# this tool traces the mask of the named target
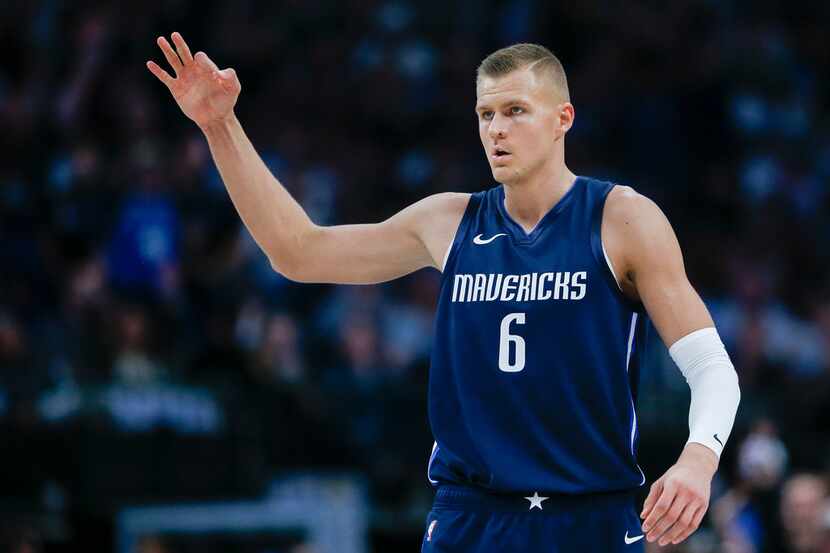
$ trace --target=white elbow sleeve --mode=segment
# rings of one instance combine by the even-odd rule
[[[686,379],[691,391],[691,401],[689,415],[690,436],[687,442],[694,442],[702,444],[713,450],[719,457],[732,429],[740,398],[740,393],[737,375],[721,340],[715,328],[711,327],[695,331],[680,339],[669,348],[669,353]]]

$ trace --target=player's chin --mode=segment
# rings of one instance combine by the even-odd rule
[[[504,184],[509,183],[517,177],[519,172],[514,168],[506,167],[508,166],[495,166],[491,167],[492,172],[494,180],[500,183]]]

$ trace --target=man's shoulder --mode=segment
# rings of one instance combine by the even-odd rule
[[[402,212],[404,224],[424,245],[429,252],[435,268],[442,269],[441,259],[448,247],[464,215],[471,196],[470,193],[444,192],[428,196],[411,205]]]
[[[472,194],[468,193],[452,192],[443,192],[428,196],[415,203],[412,207],[416,209],[420,218],[424,218],[428,219],[438,217],[447,216],[451,217],[462,216],[468,204]]]
[[[618,230],[626,233],[637,230],[637,228],[655,218],[663,219],[665,217],[656,203],[646,196],[638,192],[629,186],[617,184],[609,191],[603,211],[603,225],[618,228]]]
[[[471,193],[455,192],[441,192],[428,197],[434,200],[438,204],[449,209],[457,209],[458,207],[465,208],[472,194]]]
[[[662,263],[661,258],[666,256],[671,246],[677,247],[677,241],[670,223],[662,211],[653,200],[629,187],[617,185],[609,192],[603,212],[602,227],[603,241],[612,256],[628,267],[635,265],[643,267],[651,263]]]

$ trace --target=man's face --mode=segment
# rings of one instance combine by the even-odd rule
[[[550,80],[542,76],[537,76],[531,69],[523,68],[500,77],[483,77],[478,84],[476,111],[478,117],[480,138],[495,180],[502,183],[509,183],[519,181],[534,173],[546,162],[552,158],[556,141],[563,136],[570,126],[573,115],[572,106],[568,113],[563,113],[570,104],[559,100],[559,95]]]

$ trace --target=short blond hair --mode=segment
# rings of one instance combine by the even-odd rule
[[[477,68],[477,77],[476,82],[478,86],[483,77],[500,77],[518,69],[529,67],[535,74],[549,77],[566,102],[570,100],[567,78],[563,66],[557,57],[549,50],[541,45],[529,43],[520,43],[497,50],[486,57]]]

